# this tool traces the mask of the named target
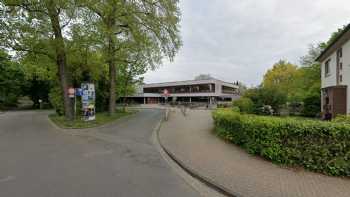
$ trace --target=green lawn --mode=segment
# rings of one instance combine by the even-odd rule
[[[56,114],[50,114],[49,117],[55,124],[61,128],[69,129],[73,129],[90,128],[100,126],[110,122],[112,122],[122,117],[135,113],[135,111],[126,111],[128,112],[117,111],[113,116],[109,116],[107,112],[97,113],[96,115],[96,119],[92,121],[85,121],[80,118],[82,117],[77,118],[76,120],[70,121],[66,120],[64,116],[60,116]]]

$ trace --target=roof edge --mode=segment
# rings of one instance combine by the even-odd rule
[[[329,44],[321,53],[315,60],[319,62],[320,59],[335,45],[349,30],[350,32],[350,22],[344,29],[334,40],[334,41]]]
[[[189,80],[173,81],[165,82],[153,83],[149,83],[143,84],[147,86],[150,85],[158,85],[172,83],[178,83],[191,82],[202,81],[200,82],[209,81],[218,81],[223,83],[232,84],[230,85],[235,85],[235,84],[231,82],[227,82],[219,79],[213,78],[209,79],[197,80]]]

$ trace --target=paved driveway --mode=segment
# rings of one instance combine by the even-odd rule
[[[48,122],[47,117],[48,112],[11,112],[0,115],[0,197],[7,197],[87,197],[119,197],[148,196],[152,197],[183,196],[198,196],[198,193],[189,186],[167,166],[151,142],[152,131],[162,116],[161,112],[156,110],[142,110],[136,114],[122,119],[114,123],[98,129],[92,129],[81,131],[74,131],[74,133],[86,133],[86,135],[70,135],[55,128]]]

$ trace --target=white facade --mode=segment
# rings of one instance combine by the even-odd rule
[[[236,95],[223,93],[222,88],[224,86],[232,88],[238,90],[238,86],[232,83],[225,82],[217,79],[209,79],[207,80],[197,80],[179,81],[173,82],[157,83],[147,84],[143,85],[143,88],[157,88],[161,87],[180,86],[192,85],[209,84],[215,84],[215,92],[207,93],[171,93],[172,96],[183,97],[199,97],[203,96],[203,97],[207,96],[220,97],[230,97],[234,98],[238,96]],[[162,97],[161,93],[157,96]],[[148,93],[143,93],[146,94]]]
[[[192,80],[171,82],[159,83],[145,84],[137,88],[136,94],[127,97],[137,99],[144,98],[144,103],[149,102],[159,102],[163,100],[164,96],[163,92],[166,90],[168,93],[167,97],[172,99],[176,99],[185,100],[191,102],[194,100],[207,100],[211,102],[220,101],[235,100],[239,98],[238,85],[232,83],[226,82],[216,79],[209,79],[205,80]]]
[[[339,86],[347,86],[346,100],[347,104],[346,110],[349,115],[350,113],[350,40],[349,40],[339,46],[335,49],[331,50],[334,51],[329,55],[322,58],[323,60],[319,63],[321,63],[321,87],[322,89]],[[338,78],[339,76],[338,84],[337,81],[337,51],[340,49],[342,52],[342,57],[338,58],[340,63],[341,61],[342,65],[339,69]],[[329,73],[326,75],[325,71],[326,67],[326,62],[329,61]],[[324,105],[324,101],[322,98],[322,106]]]

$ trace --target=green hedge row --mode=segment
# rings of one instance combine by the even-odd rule
[[[276,163],[281,164],[295,166],[303,166],[307,169],[332,175],[343,176],[350,176],[350,124],[331,122],[326,122],[297,118],[270,117],[266,116],[247,115],[232,111],[233,110],[218,110],[213,112],[213,116],[215,123],[215,129],[218,135],[242,147],[252,154],[260,155]]]

